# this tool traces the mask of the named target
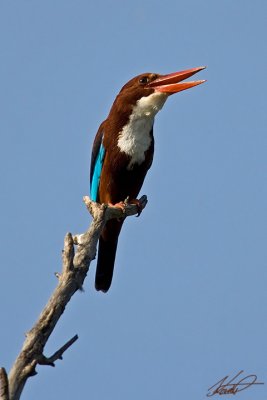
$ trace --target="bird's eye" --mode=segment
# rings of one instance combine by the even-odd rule
[[[142,84],[144,84],[148,83],[149,79],[146,75],[145,77],[140,78],[139,82]]]

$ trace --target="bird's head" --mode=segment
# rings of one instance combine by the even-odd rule
[[[206,67],[199,67],[172,73],[166,75],[162,75],[154,73],[144,73],[133,78],[123,86],[116,99],[113,106],[115,109],[121,113],[130,113],[134,107],[139,110],[140,114],[147,115],[156,114],[163,106],[168,97],[173,94],[193,87],[205,82],[205,80],[185,81],[188,78],[205,68]]]

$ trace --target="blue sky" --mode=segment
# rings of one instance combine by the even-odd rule
[[[179,1],[106,1],[100,2],[59,0],[33,1],[20,0],[0,2],[0,94],[1,232],[1,261],[0,302],[1,306],[0,365],[9,369],[22,346],[25,332],[30,329],[57,283],[53,273],[61,270],[61,252],[65,232],[85,232],[90,220],[81,199],[89,192],[89,170],[91,145],[99,124],[106,116],[117,92],[128,79],[142,72],[168,73],[201,65],[209,67],[197,76],[208,81],[205,85],[172,96],[155,120],[156,154],[142,190],[150,202],[140,218],[129,218],[121,234],[112,289],[105,296],[93,289],[95,262],[91,266],[84,292],[74,296],[47,345],[46,355],[50,355],[77,332],[79,339],[54,368],[38,367],[38,375],[28,381],[22,397],[29,400],[86,398],[97,400],[138,399],[169,400],[206,398],[207,389],[224,376],[237,374],[242,368],[247,374],[256,374],[266,385],[252,388],[237,394],[240,399],[267,399],[267,372],[266,351],[267,322],[266,313],[267,253],[266,122],[266,69],[267,1],[229,0]]]

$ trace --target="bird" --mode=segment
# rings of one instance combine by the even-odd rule
[[[193,87],[202,84],[206,80],[188,81],[183,81],[206,68],[202,66],[164,75],[153,73],[143,73],[133,78],[124,85],[115,99],[107,118],[101,123],[94,139],[91,158],[90,175],[90,197],[92,201],[122,208],[126,198],[130,204],[135,204],[141,208],[137,198],[144,181],[146,175],[152,164],[154,151],[154,143],[153,128],[155,116],[162,108],[170,95]],[[107,292],[111,286],[118,240],[124,219],[110,219],[105,225],[99,237],[97,262],[95,280],[95,287],[97,291]]]

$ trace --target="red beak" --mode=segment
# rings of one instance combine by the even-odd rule
[[[207,67],[203,66],[178,72],[176,72],[166,75],[162,75],[158,78],[147,85],[148,88],[154,88],[155,91],[165,93],[169,95],[185,90],[198,85],[205,82],[207,80],[201,80],[189,82],[181,82],[198,72],[206,68]]]

